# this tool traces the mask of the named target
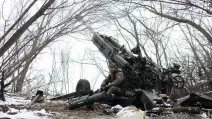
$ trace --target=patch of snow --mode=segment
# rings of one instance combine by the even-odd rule
[[[6,105],[4,104],[9,105],[26,105],[30,103],[31,101],[32,100],[27,100],[22,97],[9,96],[5,95],[5,97],[6,101],[1,101],[0,99],[0,105]]]
[[[44,115],[48,113],[44,110],[46,109],[42,109],[39,111],[33,111],[36,113],[44,114]]]
[[[170,107],[172,105],[170,104],[164,103],[165,106]]]
[[[129,107],[122,108],[117,114],[117,118],[120,119],[129,119],[127,118],[136,119],[144,119],[145,118],[145,114],[147,114],[143,111],[140,111],[142,110],[135,108],[137,107],[131,106],[127,106]]]
[[[207,119],[207,115],[204,113],[201,115],[200,116],[205,119],[206,117]]]
[[[12,109],[11,107],[11,112],[17,112],[17,114],[11,115],[7,113],[0,112],[0,118],[7,117],[13,119],[21,119],[19,118],[24,119],[22,118],[29,119],[48,119],[49,114],[48,113],[44,113],[45,109],[43,112],[43,110],[39,111],[30,111],[25,109],[21,110]],[[43,114],[43,116],[39,116],[38,114],[39,112]]]
[[[117,115],[123,115],[125,117],[130,117],[134,115],[136,113],[134,112],[136,111],[132,110],[127,109],[130,107],[125,107],[127,108],[124,108],[117,113]]]
[[[120,109],[120,111],[123,107],[121,105],[117,105],[111,108],[112,109],[116,108],[114,109]]]
[[[42,109],[39,111],[33,111],[25,109],[20,109],[18,110],[14,108],[9,108],[9,111],[5,112],[7,113],[2,113],[4,112],[0,111],[0,118],[7,117],[11,119],[48,119],[54,114],[50,114],[48,113],[43,109]],[[12,105],[23,106],[27,107],[26,106],[32,101],[30,100],[26,100],[26,99],[22,97],[10,96],[5,95],[5,97],[6,101],[1,101],[0,99],[0,105],[5,105],[9,107]]]

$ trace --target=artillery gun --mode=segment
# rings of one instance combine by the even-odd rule
[[[78,82],[75,93],[69,94],[62,97],[71,97],[68,108],[73,109],[87,105],[91,105],[95,102],[101,102],[113,105],[119,104],[123,106],[133,105],[143,110],[150,110],[156,106],[156,102],[159,99],[158,94],[169,92],[165,89],[164,91],[162,77],[163,73],[161,71],[156,65],[156,64],[149,59],[142,57],[140,49],[138,45],[129,52],[125,47],[120,45],[114,38],[99,34],[95,32],[93,36],[92,41],[107,60],[111,61],[117,64],[119,68],[124,72],[125,78],[129,80],[129,87],[124,95],[107,95],[104,91],[100,90],[94,91],[90,91],[90,83],[89,84],[88,80],[82,79]],[[81,93],[85,91],[89,91],[90,92],[85,93]]]
[[[132,53],[128,51],[125,47],[120,45],[114,38],[103,35],[100,35],[96,33],[93,37],[92,40],[93,42],[99,50],[105,57],[107,59],[115,63],[119,66],[123,72],[126,78],[126,79],[130,80],[129,82],[131,83],[130,86],[131,89],[135,89],[139,88],[148,91],[152,91],[150,90],[155,89],[158,93],[158,91],[161,93],[160,81],[161,73],[154,62],[151,61],[151,60],[141,56],[141,52],[139,47],[137,46],[131,50],[133,52]]]

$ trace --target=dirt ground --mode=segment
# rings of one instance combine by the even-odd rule
[[[68,110],[67,107],[68,102],[66,101],[46,101],[43,103],[34,103],[30,108],[30,110],[40,110],[45,109],[45,111],[53,115],[49,116],[50,119],[116,119],[116,113],[111,111],[107,111],[112,107],[108,106],[97,104],[92,108],[94,109],[89,109],[86,107],[76,108],[78,109],[72,110]],[[203,117],[199,116],[202,114],[188,114],[177,113],[173,114],[164,114],[151,116],[146,116],[146,119],[200,119]],[[25,107],[17,106],[13,106],[13,108],[19,109]],[[12,106],[11,104],[10,106]],[[42,116],[41,114],[40,116]]]
[[[55,113],[54,119],[111,119],[116,115],[114,114],[105,112],[105,110],[101,107],[98,105],[94,105],[96,106],[92,109],[88,109],[87,107],[78,108],[74,110],[68,110],[67,107],[68,102],[66,101],[46,101],[48,102],[41,103],[37,103],[32,105],[30,109],[33,110],[39,110],[44,109],[49,113]],[[56,113],[58,112],[59,114]]]
[[[54,114],[56,115],[51,118],[58,119],[96,119],[112,119],[116,118],[116,113],[105,111],[110,108],[108,107],[99,105],[101,104],[96,104],[93,109],[89,109],[86,107],[78,108],[74,110],[67,110],[67,106],[68,102],[64,101],[48,101],[44,103],[37,103],[32,105],[31,110],[38,110],[45,109],[47,112],[52,113],[56,113]],[[201,119],[200,114],[185,114],[175,113],[177,114],[157,115],[154,117],[146,116],[146,119]],[[58,112],[59,112],[59,114],[55,114]]]
[[[50,114],[49,119],[119,119],[116,113],[120,111],[118,110],[114,111],[111,111],[111,106],[100,104],[98,104],[98,103],[94,105],[93,109],[89,109],[86,107],[84,107],[78,108],[74,110],[69,110],[67,109],[68,105],[68,101],[55,101],[45,100],[44,103],[33,103],[29,110],[35,111],[35,110],[39,111],[44,109],[44,110]],[[205,118],[202,117],[201,118],[202,114],[194,114],[176,113],[168,113],[170,114],[151,115],[150,117],[148,113],[148,117],[147,115],[145,119],[207,119]],[[11,107],[9,108],[14,108],[18,110],[22,109],[26,109],[26,105],[22,104],[17,105],[11,104],[7,106]],[[130,117],[126,119],[138,119],[136,118],[130,118]],[[41,114],[38,116],[47,116]],[[204,113],[208,115],[208,113],[206,112]],[[208,119],[212,117],[210,117],[206,118]]]

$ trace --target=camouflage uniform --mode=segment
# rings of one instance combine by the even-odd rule
[[[106,92],[108,95],[113,94],[124,94],[124,89],[126,89],[126,82],[124,78],[124,75],[122,71],[118,70],[118,68],[113,62],[113,64],[108,67],[114,67],[116,66],[116,70],[114,72],[110,73],[108,77],[102,82],[101,87],[103,87],[108,91]]]

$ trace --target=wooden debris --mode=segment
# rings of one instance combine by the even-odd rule
[[[17,112],[9,112],[6,114],[13,115],[17,114]]]
[[[12,118],[6,117],[0,117],[0,119],[10,119]]]

